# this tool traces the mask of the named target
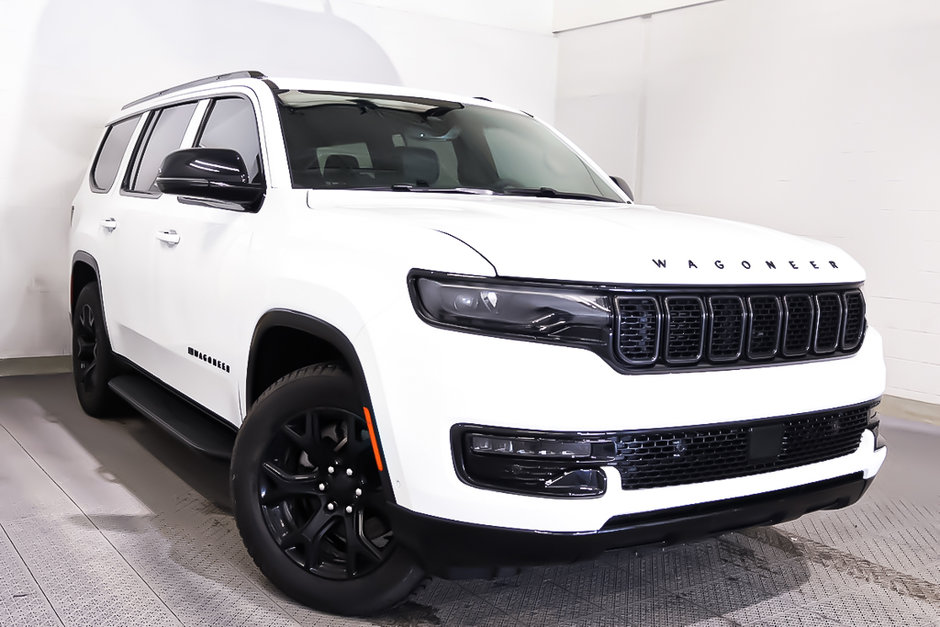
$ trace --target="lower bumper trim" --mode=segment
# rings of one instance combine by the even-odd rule
[[[571,562],[594,558],[606,550],[634,546],[681,543],[744,528],[782,523],[813,511],[846,507],[856,502],[868,488],[873,479],[864,479],[860,473],[772,492],[646,513],[613,517],[600,530],[591,532],[548,532],[495,527],[458,522],[417,513],[390,503],[389,518],[397,540],[414,554],[429,573],[448,578],[482,577],[493,576],[517,567]]]

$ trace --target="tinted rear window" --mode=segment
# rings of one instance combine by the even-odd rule
[[[111,125],[107,130],[95,160],[91,175],[91,184],[94,191],[103,193],[109,191],[117,177],[119,167],[131,137],[140,117],[138,115]]]

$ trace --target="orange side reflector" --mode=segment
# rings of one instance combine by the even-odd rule
[[[367,427],[371,442],[372,448],[379,472],[383,471],[383,467],[372,419],[371,414],[368,408],[363,407],[364,414],[367,422]]]

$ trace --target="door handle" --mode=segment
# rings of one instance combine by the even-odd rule
[[[117,228],[118,224],[117,220],[113,218],[108,218],[100,221],[100,226],[109,232],[113,232]]]
[[[180,241],[180,236],[176,231],[171,229],[172,230],[164,230],[158,231],[156,235],[157,239],[171,246],[177,245]]]

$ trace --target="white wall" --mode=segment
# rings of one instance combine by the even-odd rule
[[[638,199],[668,209],[741,219],[829,241],[846,249],[866,267],[869,320],[885,334],[889,394],[940,404],[940,116],[940,4],[932,0],[726,0],[560,33],[557,125],[609,169],[634,181]]]
[[[67,315],[67,235],[70,201],[81,180],[105,122],[127,101],[180,82],[235,69],[259,69],[270,74],[390,83],[487,96],[552,120],[554,113],[556,43],[550,33],[551,5],[541,0],[527,0],[444,3],[427,0],[166,0],[144,0],[0,0],[0,57],[3,71],[0,77],[0,231],[0,358],[67,354],[69,350]]]

